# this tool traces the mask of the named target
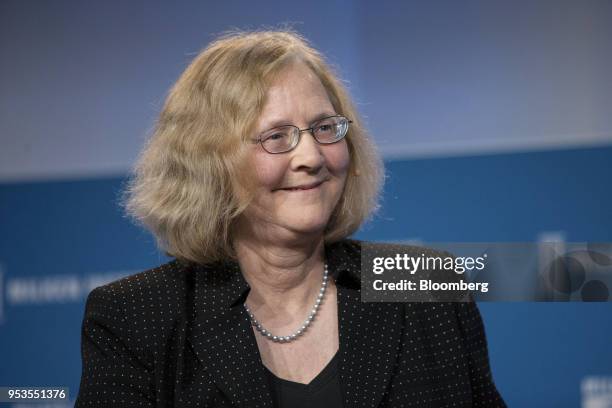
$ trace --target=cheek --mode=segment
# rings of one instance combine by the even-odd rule
[[[258,184],[258,188],[268,190],[273,189],[278,187],[282,181],[285,170],[284,162],[279,160],[271,160],[271,156],[267,154],[263,155],[258,154],[254,157],[253,166]]]
[[[347,144],[345,140],[344,140],[336,144],[327,147],[330,148],[326,154],[326,158],[328,169],[335,175],[339,177],[344,177],[348,170],[350,163],[350,156]]]

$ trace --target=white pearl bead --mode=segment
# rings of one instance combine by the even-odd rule
[[[289,342],[296,339],[296,338],[304,333],[316,316],[319,307],[322,302],[328,281],[328,266],[325,262],[324,267],[324,272],[322,284],[314,306],[313,307],[310,314],[301,327],[295,333],[288,336],[275,336],[264,328],[256,319],[254,315],[245,303],[243,305],[251,321],[251,322],[262,335],[275,342]]]

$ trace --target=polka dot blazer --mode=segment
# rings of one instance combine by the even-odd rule
[[[184,264],[175,260],[157,268],[134,275],[95,289],[89,294],[82,329],[82,375],[76,407],[272,407],[272,398],[249,318],[242,306],[250,289],[237,264],[231,261],[207,265]],[[325,246],[330,273],[336,281],[339,321],[339,378],[345,407],[505,407],[493,382],[482,321],[475,303],[362,303],[360,299],[360,241],[346,240]],[[406,252],[417,251],[417,247],[404,247]]]

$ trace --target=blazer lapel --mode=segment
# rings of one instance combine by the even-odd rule
[[[250,288],[236,262],[226,262],[212,267],[200,267],[196,270],[193,309],[193,325],[188,329],[187,338],[204,368],[221,391],[238,407],[272,407],[272,399],[256,341],[248,315],[242,305]],[[360,247],[357,242],[347,240],[326,246],[326,256],[330,271],[337,284],[339,337],[340,346],[339,377],[345,407],[378,407],[389,385],[396,361],[400,352],[404,313],[402,303],[362,303],[360,287],[361,275]]]
[[[188,339],[201,363],[216,385],[232,403],[239,407],[272,407],[272,399],[254,335],[248,315],[242,305],[249,289],[248,283],[244,280],[236,263],[229,262],[217,269],[202,268],[196,271],[196,278],[194,306],[194,323],[188,334]]]
[[[360,247],[356,241],[341,243],[328,252],[328,260],[337,284],[340,346],[340,383],[344,398],[345,408],[358,407],[378,407],[390,383],[401,348],[401,341],[403,330],[404,309],[402,303],[365,303],[361,301],[361,270]]]

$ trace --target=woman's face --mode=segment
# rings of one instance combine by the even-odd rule
[[[276,238],[293,238],[297,235],[322,233],[343,191],[350,159],[346,139],[330,145],[319,145],[310,132],[303,132],[297,146],[289,152],[278,154],[267,153],[260,144],[254,144],[251,153],[251,161],[257,182],[257,187],[254,200],[244,214],[244,219],[250,228],[258,236],[268,236]],[[321,118],[341,113],[335,111],[320,80],[305,64],[293,64],[284,70],[273,82],[267,93],[267,100],[257,125],[255,138],[263,132],[280,125],[294,125],[302,129],[310,127],[312,123]],[[318,186],[308,189],[291,189],[314,184]]]

